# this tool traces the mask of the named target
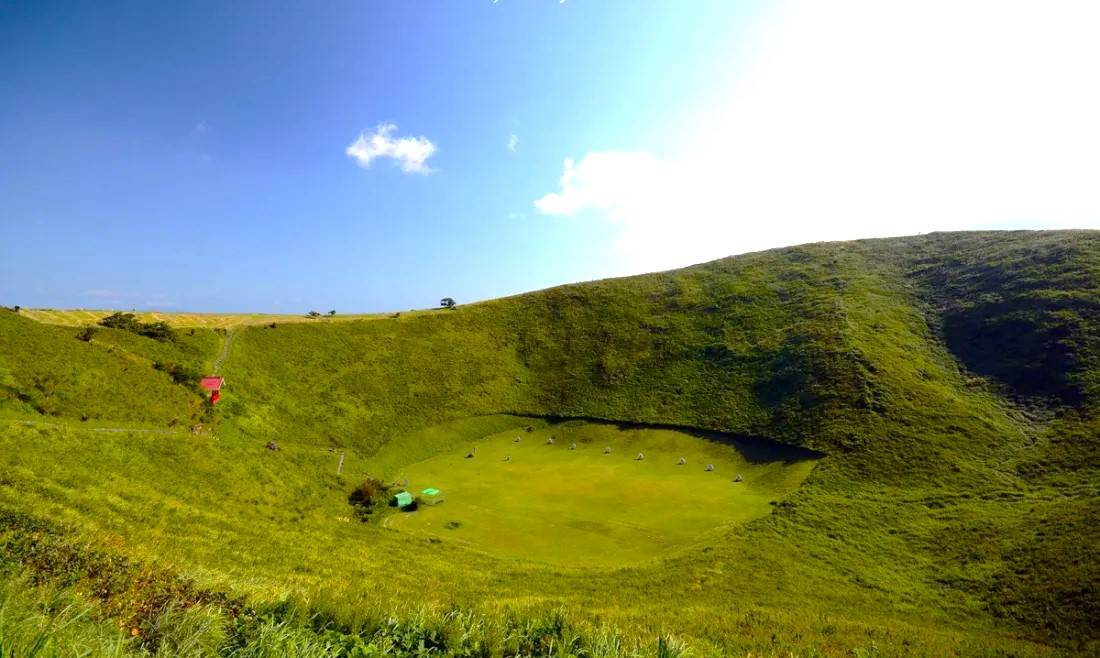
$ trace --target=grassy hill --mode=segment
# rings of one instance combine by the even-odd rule
[[[1100,449],[1100,232],[952,233],[802,246],[729,258],[681,270],[555,288],[454,309],[344,322],[240,323],[222,370],[228,381],[222,404],[211,410],[191,381],[171,374],[209,369],[226,336],[177,317],[175,340],[162,341],[104,328],[85,341],[80,330],[0,311],[0,573],[10,586],[1,593],[0,648],[31,646],[49,622],[107,652],[153,652],[236,655],[350,655],[411,654],[422,645],[450,655],[623,655],[690,650],[696,655],[1075,655],[1100,653]],[[737,464],[768,440],[825,453],[796,490],[771,494],[765,512],[682,541],[681,549],[614,560],[593,559],[592,534],[573,540],[517,510],[454,506],[471,537],[437,528],[426,515],[393,518],[383,509],[364,522],[347,498],[368,476],[388,480],[409,472],[442,479],[472,445],[525,424],[537,431],[568,418],[633,423],[643,434],[623,433],[623,450],[669,444],[686,451],[700,431],[737,437]],[[493,550],[471,525],[501,513],[531,538],[587,552],[575,559]],[[656,508],[631,530],[659,539],[677,518],[659,504],[685,505],[684,492],[646,479],[630,486],[654,492]],[[557,516],[583,504],[550,497],[530,507]],[[656,427],[688,429],[687,438],[646,444]],[[477,484],[512,483],[494,459]],[[87,615],[69,623],[54,599],[87,607]],[[576,529],[601,519],[578,516]],[[526,479],[555,477],[537,469]]]
[[[135,316],[141,321],[147,322],[163,321],[174,327],[192,328],[229,329],[245,326],[268,325],[272,323],[293,323],[297,322],[317,324],[338,321],[373,319],[387,317],[391,314],[339,314],[331,317],[327,312],[315,318],[304,314],[236,313],[135,312]],[[55,309],[21,309],[20,314],[43,323],[65,326],[77,326],[94,325],[116,311],[108,310],[76,309],[65,310]]]

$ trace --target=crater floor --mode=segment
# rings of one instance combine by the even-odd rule
[[[496,555],[577,567],[614,566],[638,562],[691,545],[707,536],[768,514],[771,502],[790,494],[808,475],[816,461],[783,446],[764,441],[719,441],[665,428],[621,428],[613,424],[572,420],[528,429],[519,418],[515,427],[471,440],[469,444],[405,467],[398,477],[414,495],[431,486],[442,491],[443,503],[389,516],[385,525],[405,532],[426,534]]]

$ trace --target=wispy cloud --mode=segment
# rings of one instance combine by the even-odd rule
[[[190,132],[192,136],[196,137],[204,135],[208,132],[209,128],[205,120],[200,120],[193,126]]]
[[[520,140],[518,136],[513,132],[509,137],[507,144],[507,148],[513,153],[517,152]]]
[[[394,137],[393,133],[397,130],[397,126],[391,123],[385,123],[379,125],[372,134],[361,133],[357,139],[345,149],[345,153],[363,167],[369,167],[374,160],[381,158],[389,158],[395,160],[406,173],[429,174],[432,170],[427,164],[427,160],[438,151],[436,145],[424,136],[412,137]]]

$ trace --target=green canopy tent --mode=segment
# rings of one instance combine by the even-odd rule
[[[403,491],[395,495],[392,502],[396,507],[401,508],[407,507],[413,503],[413,497],[411,493]]]
[[[421,491],[422,499],[425,504],[430,505],[434,505],[443,502],[443,497],[441,492],[438,488],[430,487]]]

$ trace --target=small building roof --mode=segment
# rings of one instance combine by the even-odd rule
[[[430,487],[425,489],[421,493],[425,495],[432,496],[436,496],[441,492],[438,488]]]
[[[395,499],[397,507],[405,507],[413,503],[413,497],[411,493],[403,491],[395,495]]]
[[[211,391],[219,391],[224,384],[224,378],[213,376],[208,377],[203,377],[200,381],[200,385],[205,389]]]

